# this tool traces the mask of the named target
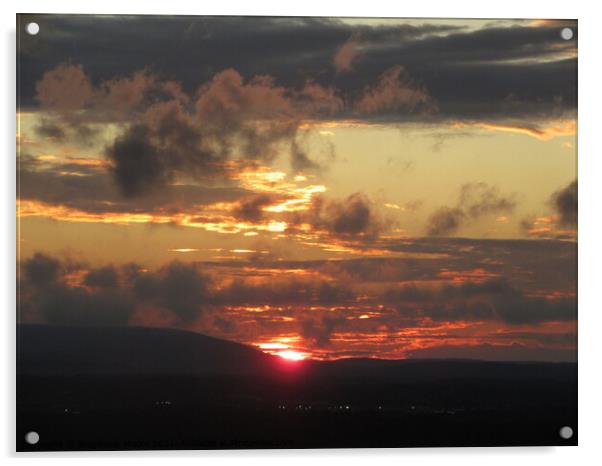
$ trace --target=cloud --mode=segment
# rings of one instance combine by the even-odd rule
[[[387,226],[387,222],[379,216],[372,201],[363,193],[356,192],[343,199],[331,199],[322,195],[314,196],[309,210],[293,213],[291,219],[293,225],[308,224],[317,230],[322,230],[329,234],[343,238],[355,239],[362,238],[368,239],[377,237]]]
[[[39,252],[36,252],[33,257],[26,261],[23,266],[25,278],[35,286],[42,286],[54,283],[59,277],[61,270],[61,266],[60,261],[52,257]]]
[[[150,142],[151,132],[149,128],[143,125],[134,125],[125,133],[117,138],[107,150],[107,156],[113,164],[111,169],[118,185],[125,196],[132,196],[139,195],[165,185],[174,177],[175,168],[179,168],[179,159],[170,159],[161,149]]]
[[[338,49],[333,59],[333,63],[338,73],[339,72],[344,72],[351,71],[353,62],[356,58],[358,52],[357,49],[359,42],[359,35],[354,34]]]
[[[575,135],[577,130],[576,125],[576,120],[569,119],[567,120],[547,121],[542,125],[528,124],[524,122],[502,122],[504,121],[489,123],[491,122],[456,122],[451,124],[455,128],[465,128],[474,127],[492,131],[513,132],[511,133],[525,134],[540,140],[546,141],[555,137]],[[519,102],[514,102],[518,106],[524,105]]]
[[[62,112],[67,112],[79,110],[86,107],[93,100],[94,92],[89,78],[84,71],[82,65],[62,64],[55,68],[44,73],[41,78],[36,84],[37,98],[41,104],[51,110]]]
[[[428,236],[444,236],[455,233],[460,227],[465,218],[465,212],[460,208],[452,208],[444,206],[434,212],[428,219],[427,232]]]
[[[407,71],[401,66],[397,65],[384,72],[380,77],[378,83],[373,86],[366,86],[360,98],[355,103],[354,108],[355,112],[360,114],[369,115],[384,113],[395,113],[404,110],[410,112],[418,111],[427,112],[433,112],[437,110],[437,105],[435,100],[430,96],[425,87],[418,84],[412,79]]]
[[[253,160],[271,160],[277,155],[277,151],[283,143],[290,143],[291,163],[295,170],[317,167],[300,148],[295,139],[302,120],[335,114],[343,109],[343,102],[334,88],[322,86],[314,82],[306,82],[303,88],[297,90],[276,85],[274,78],[266,75],[256,76],[246,82],[237,70],[227,69],[215,75],[212,80],[201,88],[196,103],[196,117],[202,125],[203,133],[210,138],[218,154],[227,157],[236,152],[240,157]]]
[[[37,84],[38,99],[64,126],[55,125],[53,131],[69,129],[69,136],[87,144],[97,135],[93,125],[99,122],[119,122],[123,129],[106,148],[105,153],[110,163],[108,168],[124,197],[148,196],[184,177],[207,181],[226,178],[228,162],[235,160],[271,162],[285,147],[289,149],[291,164],[295,171],[313,170],[321,167],[307,155],[296,138],[301,122],[336,117],[347,112],[344,100],[336,88],[307,79],[302,87],[287,87],[278,85],[272,76],[258,74],[247,80],[235,69],[226,69],[217,73],[197,91],[194,106],[189,105],[189,98],[178,84],[172,81],[162,81],[145,70],[133,72],[128,76],[103,80],[95,88],[80,65],[62,64],[44,74]],[[403,111],[408,112],[432,110],[433,99],[401,67],[397,66],[385,72],[375,86],[366,86],[361,96],[348,106],[357,114],[366,115]],[[69,96],[70,86],[79,87],[74,97],[62,99],[61,95]]]
[[[320,18],[160,17],[121,17],[89,18],[82,16],[47,16],[42,19],[54,34],[43,38],[44,47],[30,47],[24,39],[20,51],[22,101],[26,107],[35,102],[35,81],[47,70],[68,60],[83,64],[91,82],[98,83],[112,76],[129,76],[151,63],[157,76],[178,76],[185,92],[192,94],[201,82],[209,81],[217,70],[236,68],[242,76],[253,76],[259,72],[275,76],[282,87],[295,87],[310,78],[327,87],[335,82],[343,95],[359,95],[367,83],[375,82],[382,71],[401,64],[420,80],[438,102],[441,119],[496,122],[512,119],[533,124],[534,119],[576,113],[577,42],[558,40],[559,24],[523,21],[512,25],[491,24],[481,28],[424,20],[412,24],[352,25],[337,19]],[[338,73],[332,62],[340,47],[359,34],[371,60],[350,60],[354,73]],[[508,107],[503,104],[511,93],[521,100],[521,105]],[[111,51],[127,42],[129,47],[117,56]],[[99,49],[93,37],[104,37],[106,46]],[[37,15],[27,15],[23,21],[43,21]],[[578,33],[577,22],[564,23]],[[149,35],[148,30],[162,30],[161,35]],[[267,57],[265,44],[270,44],[270,53]]]
[[[117,268],[109,265],[98,268],[88,268],[83,264],[70,265],[64,261],[37,252],[33,257],[23,262],[24,277],[21,281],[20,321],[41,320],[48,323],[68,325],[127,325],[137,312],[144,314],[156,309],[162,310],[172,315],[170,322],[186,324],[200,317],[212,299],[209,291],[210,279],[207,275],[200,273],[197,266],[174,261],[150,273],[134,263]],[[79,282],[76,276],[83,276]],[[70,270],[76,275],[67,274]]]
[[[214,319],[217,311],[223,319],[255,325],[265,321],[288,322],[287,332],[295,331],[302,320],[318,320],[325,315],[348,318],[367,313],[372,317],[353,323],[364,332],[369,323],[376,332],[379,325],[386,325],[391,330],[457,322],[496,322],[503,325],[537,325],[543,322],[574,322],[577,316],[576,297],[575,245],[566,241],[548,240],[475,240],[451,238],[396,239],[398,257],[309,261],[285,261],[270,257],[262,261],[200,264],[175,262],[150,270],[136,264],[94,267],[41,253],[35,254],[20,264],[19,320],[70,324],[89,319],[89,325],[139,323],[202,329],[201,322]],[[119,298],[128,306],[118,306],[118,313],[103,309]],[[75,309],[76,305],[88,306],[94,313],[86,314],[87,309]],[[59,304],[63,300],[70,306],[62,312]],[[533,256],[539,257],[537,264],[533,265]],[[352,326],[352,318],[345,326]],[[98,304],[89,303],[98,298]]]
[[[134,312],[134,304],[130,294],[117,286],[116,280],[111,281],[108,276],[108,268],[89,271],[84,282],[95,288],[91,290],[69,285],[66,281],[65,273],[69,271],[70,265],[42,253],[37,253],[23,263],[24,277],[20,282],[20,292],[19,317],[20,321],[29,321],[41,319],[47,323],[69,325],[96,325],[103,326],[126,325]]]
[[[24,217],[38,216],[69,222],[86,222],[120,224],[168,224],[228,233],[241,232],[255,234],[259,231],[284,232],[301,237],[310,234],[317,238],[325,234],[326,239],[361,240],[373,240],[394,224],[369,197],[359,192],[342,199],[332,198],[319,194],[325,191],[324,185],[309,185],[298,187],[308,179],[301,176],[289,181],[284,173],[255,165],[226,164],[215,168],[226,179],[214,179],[207,175],[202,178],[210,187],[187,178],[198,166],[187,169],[191,158],[185,157],[185,162],[178,162],[176,149],[168,151],[169,145],[159,138],[146,137],[148,128],[132,127],[126,136],[120,137],[108,150],[113,160],[107,162],[96,159],[22,156],[19,189],[19,216]],[[115,180],[119,180],[120,191],[115,189]],[[107,166],[113,177],[105,172]]]
[[[549,240],[476,240],[451,238],[396,239],[398,257],[328,260],[285,261],[276,259],[259,262],[193,263],[171,262],[150,270],[136,264],[93,266],[38,253],[19,264],[19,321],[68,325],[148,325],[183,328],[252,344],[294,337],[286,342],[297,351],[308,350],[319,356],[366,356],[399,357],[423,347],[458,345],[464,348],[474,344],[509,345],[513,343],[552,350],[574,348],[574,327],[577,317],[575,263],[575,245],[565,241]],[[533,256],[539,257],[534,267]]]
[[[501,213],[508,213],[513,211],[516,205],[514,195],[506,196],[502,195],[497,187],[491,186],[485,183],[480,182],[464,184],[460,187],[457,204],[453,207],[444,206],[432,213],[428,220],[426,229],[429,236],[444,236],[456,233],[464,224],[472,220],[476,220],[488,215],[493,215]]]
[[[160,188],[164,188],[179,175],[183,174],[201,179],[225,173],[224,155],[214,151],[206,143],[198,123],[185,110],[180,102],[174,100],[153,105],[144,113],[142,122],[134,123],[107,148],[106,155],[112,163],[111,170],[123,194],[127,196],[137,196],[151,193]]]
[[[333,317],[325,316],[318,320],[314,319],[301,320],[301,336],[305,339],[309,341],[311,345],[320,348],[326,347],[330,344],[330,340],[335,328],[345,322],[345,319],[340,317]]]
[[[237,205],[234,210],[233,213],[235,217],[245,221],[254,222],[258,222],[264,218],[264,213],[263,208],[266,207],[275,202],[274,197],[266,194],[258,194],[238,201]]]
[[[47,138],[58,140],[62,140],[65,138],[66,134],[65,130],[61,126],[56,124],[51,121],[46,120],[42,120],[35,128],[36,133],[41,136]]]
[[[236,70],[228,69],[215,75],[212,80],[201,88],[196,104],[196,117],[203,122],[204,128],[217,142],[223,152],[229,152],[236,139],[240,145],[240,149],[244,156],[253,159],[261,158],[268,159],[274,156],[272,144],[285,140],[289,140],[295,132],[298,118],[293,101],[287,96],[285,87],[275,85],[273,78],[266,76],[256,76],[248,82],[244,82],[242,77]]]
[[[112,169],[117,183],[126,197],[146,194],[159,187],[164,187],[180,174],[199,179],[224,175],[227,160],[271,161],[283,145],[290,146],[292,166],[297,170],[317,167],[295,141],[298,128],[302,120],[337,111],[342,107],[342,102],[333,89],[324,88],[314,83],[307,83],[299,92],[276,85],[270,76],[256,76],[247,81],[236,70],[228,69],[218,73],[207,83],[200,88],[193,112],[179,99],[174,98],[154,104],[144,110],[124,132],[105,151],[113,164]]]
[[[274,306],[307,304],[322,305],[340,305],[352,301],[355,295],[349,288],[339,283],[324,283],[311,278],[300,279],[283,276],[284,277],[276,277],[268,282],[255,283],[251,280],[246,280],[238,278],[218,291],[214,296],[215,302],[225,305],[249,305],[253,306],[262,305]]]
[[[124,197],[115,188],[114,179],[106,170],[107,161],[94,159],[58,158],[49,161],[22,155],[20,159],[19,184],[19,200],[48,203],[60,207],[66,207],[91,214],[142,213],[168,213],[187,212],[196,207],[209,205],[218,202],[231,202],[250,194],[248,190],[230,185],[205,187],[191,184],[179,184],[160,191],[154,190],[146,193],[145,197]],[[120,175],[126,179],[133,178],[139,183],[151,177],[153,171],[141,164],[140,170],[145,171],[144,175],[138,174],[138,165],[128,164],[127,149],[128,145],[124,144],[119,150],[123,155],[124,160]],[[132,135],[132,146],[136,148],[134,131]],[[144,147],[145,141],[138,141]],[[129,186],[131,182],[123,183]]]
[[[36,83],[36,100],[40,102],[42,109],[54,116],[52,121],[43,122],[35,129],[38,134],[60,140],[69,139],[83,145],[91,145],[101,130],[93,125],[100,123],[126,122],[131,118],[133,111],[141,109],[144,98],[154,92],[153,100],[156,100],[164,84],[157,83],[155,77],[145,70],[135,72],[130,76],[118,77],[102,81],[98,86],[94,86],[90,78],[80,64],[62,63],[52,69],[46,71]]]
[[[333,86],[324,86],[312,80],[307,80],[301,90],[296,94],[296,98],[300,107],[302,115],[313,115],[317,117],[335,117],[344,110],[345,106],[344,100],[340,95],[341,91],[337,88]]]
[[[532,237],[564,239],[575,240],[577,233],[576,229],[578,218],[578,190],[577,179],[563,188],[558,190],[550,195],[549,204],[555,213],[552,215],[529,216],[521,221],[520,226],[525,234]]]
[[[291,168],[296,172],[319,169],[319,164],[309,158],[306,152],[302,149],[297,141],[293,141],[291,144]]]
[[[83,283],[91,287],[104,288],[113,288],[118,286],[118,274],[116,269],[112,266],[107,266],[96,269],[90,270],[86,275],[84,279]]]
[[[126,112],[137,106],[142,102],[145,95],[148,92],[154,87],[156,78],[145,70],[134,72],[131,76],[110,79],[102,83],[101,92],[104,93],[101,104],[112,110],[119,112]]]
[[[149,272],[138,274],[134,279],[133,287],[136,297],[145,303],[155,304],[172,312],[182,322],[190,322],[198,318],[210,301],[209,286],[211,280],[207,275],[200,273],[195,265],[173,261],[155,272]]]
[[[509,196],[504,196],[500,193],[498,188],[482,182],[477,183],[470,183],[462,185],[460,189],[459,200],[459,205],[463,207],[467,214],[474,219],[490,214],[496,214],[506,212],[512,212],[516,205],[513,195]]]
[[[559,215],[559,221],[560,225],[573,226],[577,225],[578,211],[578,194],[577,181],[575,180],[562,189],[554,193],[551,197],[552,204]]]
[[[327,205],[325,210],[329,213],[333,215],[332,222],[329,226],[331,230],[339,234],[346,234],[355,235],[369,232],[374,226],[373,216],[369,202],[363,195],[355,193],[351,195],[342,202],[332,201]]]
[[[155,77],[145,70],[137,71],[130,76],[114,78],[102,82],[99,86],[95,87],[81,64],[61,63],[53,69],[46,71],[36,83],[36,98],[44,108],[60,115],[72,123],[76,122],[74,113],[79,112],[78,118],[82,118],[81,112],[87,112],[88,118],[98,121],[117,118],[140,105],[146,93],[151,91],[155,87]],[[106,112],[107,116],[102,115]]]
[[[448,284],[438,288],[419,288],[414,285],[408,285],[388,290],[385,295],[387,301],[397,303],[400,314],[415,318],[424,316],[440,322],[498,320],[512,325],[531,324],[553,321],[568,321],[577,319],[577,305],[575,297],[531,297],[512,285],[508,280],[501,278],[493,278],[480,282],[470,282],[458,284]]]

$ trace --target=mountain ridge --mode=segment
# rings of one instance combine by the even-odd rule
[[[549,367],[576,368],[576,363],[563,362],[513,361],[489,361],[470,359],[404,359],[400,360],[368,358],[349,358],[327,361],[312,360],[290,361],[265,353],[251,346],[198,333],[179,329],[148,327],[103,327],[61,326],[38,324],[19,324],[17,328],[18,359],[17,370],[20,375],[89,375],[93,374],[150,375],[223,375],[268,376],[284,372],[291,372],[322,377],[415,377],[427,379],[497,375],[501,369],[528,373]]]

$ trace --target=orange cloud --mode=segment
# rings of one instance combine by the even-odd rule
[[[137,224],[172,224],[180,226],[205,229],[207,231],[229,234],[243,233],[247,230],[272,232],[277,233],[284,232],[287,227],[287,222],[272,220],[256,224],[238,221],[230,216],[221,216],[203,217],[196,214],[188,213],[165,214],[155,213],[92,213],[62,205],[50,204],[38,201],[17,200],[17,216],[22,217],[34,216],[51,218],[55,220],[70,222],[97,223],[122,225]]]
[[[391,68],[383,73],[380,78],[378,83],[373,86],[367,86],[359,100],[355,103],[354,108],[356,113],[369,115],[378,113],[383,111],[387,112],[398,111],[404,109],[410,112],[421,110],[429,112],[437,111],[438,107],[436,101],[432,98],[424,87],[415,82],[404,68],[398,65]]]
[[[358,41],[359,37],[357,34],[353,34],[338,50],[333,59],[333,63],[335,67],[338,72],[344,72],[352,70],[352,64],[356,57],[358,52],[357,49],[359,43]]]
[[[556,137],[567,136],[572,136],[576,134],[577,128],[577,124],[575,120],[559,120],[547,122],[542,125],[527,125],[523,124],[479,122],[456,122],[452,123],[452,127],[457,128],[473,128],[482,129],[490,131],[496,131],[509,132],[523,134],[542,140],[549,140]]]

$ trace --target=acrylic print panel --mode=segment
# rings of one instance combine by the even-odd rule
[[[34,15],[18,15],[18,201],[17,450],[70,450],[577,445],[577,215],[576,126],[577,21],[568,20],[520,20]]]

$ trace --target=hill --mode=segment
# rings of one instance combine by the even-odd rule
[[[41,325],[20,325],[17,330],[18,360],[17,367],[20,374],[25,375],[123,374],[137,374],[188,375],[219,374],[254,375],[267,373],[281,366],[279,359],[244,345],[190,332],[169,329],[134,327],[72,327]]]

